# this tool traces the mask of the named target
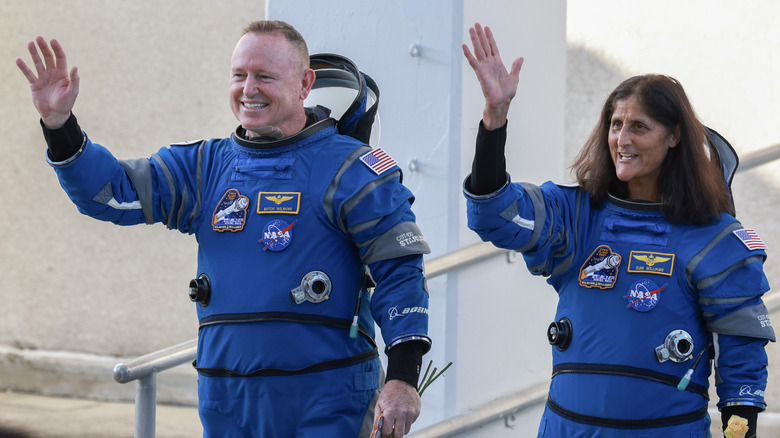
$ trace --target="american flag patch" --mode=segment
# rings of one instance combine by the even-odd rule
[[[389,169],[397,164],[397,162],[380,148],[376,148],[365,154],[360,157],[360,160],[378,175]]]
[[[742,242],[748,249],[753,250],[764,249],[764,250],[769,248],[766,245],[755,230],[751,229],[741,229],[733,231],[733,232]]]

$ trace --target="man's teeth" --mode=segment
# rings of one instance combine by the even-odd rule
[[[255,103],[246,103],[242,104],[247,108],[252,109],[259,109],[264,107],[268,105],[267,104]]]

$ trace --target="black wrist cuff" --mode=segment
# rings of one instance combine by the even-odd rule
[[[75,116],[72,112],[70,116],[63,126],[57,129],[49,129],[45,127],[42,120],[40,121],[43,132],[44,138],[48,146],[48,151],[49,157],[52,162],[61,162],[67,160],[77,153],[84,143],[84,137]]]
[[[466,190],[475,195],[484,195],[493,193],[502,187],[506,182],[506,172],[505,147],[507,131],[506,123],[502,127],[492,130],[487,130],[480,121],[476,142],[475,156],[472,166],[472,173]]]
[[[417,388],[422,360],[422,356],[429,346],[422,341],[408,341],[397,344],[387,351],[388,363],[387,368],[386,381],[395,380],[402,380]]]

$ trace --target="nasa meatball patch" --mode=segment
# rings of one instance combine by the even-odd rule
[[[656,307],[660,299],[659,291],[660,293],[668,284],[659,287],[653,280],[643,279],[635,282],[630,288],[628,295],[623,297],[628,301],[627,308],[632,308],[641,312],[646,312]]]
[[[249,198],[240,194],[238,190],[234,189],[229,189],[223,196],[215,209],[212,221],[213,230],[221,232],[226,231],[236,232],[243,229],[246,223],[247,215],[247,209],[249,205]]]
[[[582,287],[607,289],[613,287],[616,282],[618,273],[618,268],[622,260],[621,256],[613,252],[609,246],[605,245],[601,245],[596,248],[583,265],[580,272],[579,283]]]
[[[291,224],[279,219],[270,221],[266,224],[263,230],[263,235],[259,242],[263,245],[263,251],[281,251],[290,245],[292,238],[292,230],[296,222],[294,220]]]

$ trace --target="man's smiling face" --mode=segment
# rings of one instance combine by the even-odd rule
[[[234,115],[251,137],[253,131],[267,131],[273,129],[288,137],[304,128],[306,118],[303,109],[303,101],[310,91],[314,76],[313,72],[305,66],[293,46],[280,31],[270,33],[250,33],[243,36],[237,44],[232,56],[231,67],[230,104]]]

